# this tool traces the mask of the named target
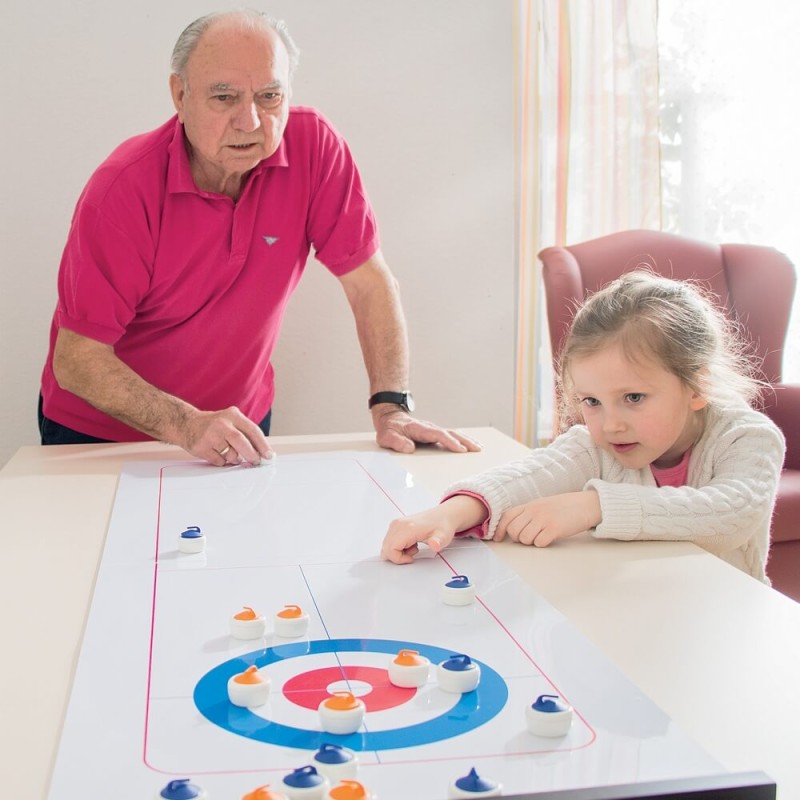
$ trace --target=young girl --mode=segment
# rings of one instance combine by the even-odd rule
[[[526,458],[452,485],[440,506],[392,522],[383,543],[382,557],[397,563],[411,562],[421,541],[438,552],[457,535],[473,534],[500,542],[506,535],[519,543],[544,547],[559,539],[589,530],[596,538],[691,541],[764,582],[771,516],[784,455],[784,438],[770,419],[750,407],[761,386],[752,376],[747,357],[724,316],[692,284],[661,278],[645,272],[631,272],[591,296],[577,312],[561,356],[559,385],[563,420],[571,426],[547,447],[533,450]]]

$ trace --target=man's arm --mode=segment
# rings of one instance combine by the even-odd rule
[[[359,267],[340,278],[341,282],[354,315],[359,340],[370,383],[370,395],[382,391],[404,391],[408,389],[409,362],[406,329],[397,283],[379,251]],[[476,442],[456,431],[443,429],[431,423],[415,419],[397,405],[387,403],[375,405],[372,410],[373,421],[379,446],[402,452],[413,452],[416,443],[438,444],[454,452],[476,451],[481,448]]]
[[[219,411],[202,411],[174,396],[160,390],[143,379],[116,356],[111,346],[62,328],[58,333],[54,353],[53,367],[56,379],[62,388],[73,393],[101,411],[158,440],[178,445],[188,452],[217,466],[243,462],[256,463],[271,456],[271,450],[260,428],[234,407]]]

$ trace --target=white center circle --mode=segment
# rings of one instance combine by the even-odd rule
[[[353,680],[343,680],[330,683],[325,689],[331,694],[335,692],[349,692],[355,696],[360,697],[368,694],[373,691],[373,686],[365,681]]]

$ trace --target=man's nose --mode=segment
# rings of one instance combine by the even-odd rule
[[[237,109],[233,121],[235,127],[240,130],[247,132],[251,132],[256,130],[261,126],[261,122],[255,102],[243,102]]]

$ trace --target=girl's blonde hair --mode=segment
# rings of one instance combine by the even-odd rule
[[[558,385],[562,423],[567,426],[581,418],[570,380],[570,366],[573,360],[590,355],[609,345],[619,344],[628,358],[635,362],[655,360],[713,406],[724,406],[744,402],[752,405],[764,384],[756,376],[758,372],[751,348],[740,334],[738,328],[719,308],[716,301],[695,283],[664,278],[643,270],[627,273],[590,296],[577,310],[560,356]]]

